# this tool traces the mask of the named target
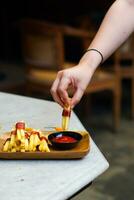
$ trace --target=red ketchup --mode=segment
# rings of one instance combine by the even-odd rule
[[[47,138],[44,136],[40,137],[40,139],[41,141],[46,140],[47,142]]]
[[[28,139],[30,138],[28,137],[30,137],[28,133],[25,133],[25,138]]]
[[[17,122],[16,125],[16,129],[25,129],[25,123],[23,122]]]
[[[74,138],[70,136],[60,136],[62,137],[57,137],[52,139],[53,142],[62,143],[73,143],[78,141]]]
[[[66,117],[70,117],[71,113],[71,111],[66,109],[64,109],[62,113],[62,116]]]

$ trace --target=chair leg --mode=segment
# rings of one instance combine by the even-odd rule
[[[131,114],[133,120],[134,118],[134,77],[132,80],[132,96],[131,100],[132,98],[131,105],[131,109],[132,107]]]

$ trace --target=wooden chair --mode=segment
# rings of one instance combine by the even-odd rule
[[[22,49],[22,54],[26,68],[26,81],[27,95],[31,95],[33,91],[38,91],[45,94],[50,95],[50,88],[54,79],[55,79],[57,72],[58,71],[62,69],[64,60],[63,61],[64,56],[64,52],[62,36],[60,31],[60,27],[57,25],[49,23],[36,20],[28,19],[21,21],[21,27]]]
[[[85,92],[85,96],[89,97],[88,96],[89,94],[94,93],[105,91],[111,91],[113,102],[113,109],[112,107],[113,115],[113,130],[116,131],[118,130],[120,123],[120,109],[121,101],[120,103],[121,97],[121,92],[120,83],[118,77],[115,73],[108,72],[101,70],[97,70],[94,74],[92,78],[90,83]],[[87,105],[89,108],[89,105],[87,104]],[[88,103],[88,99],[87,102]]]
[[[115,63],[114,63],[116,71],[117,71],[120,83],[121,85],[122,80],[125,79],[130,79],[131,81],[131,98],[130,102],[131,106],[131,118],[134,119],[134,34],[132,34],[132,36],[117,50],[114,56],[115,56]]]
[[[82,40],[83,47],[83,53],[88,43],[88,46],[93,37],[93,34],[91,34],[87,31],[70,27],[70,26],[61,25],[61,26],[44,22],[33,20],[24,20],[21,24],[23,55],[26,66],[27,72],[26,70],[27,86],[29,93],[34,90],[40,91],[49,94],[51,86],[55,78],[58,71],[67,67],[74,66],[74,64],[66,63],[65,55],[64,38],[72,36],[70,37],[78,38]],[[114,117],[113,115],[114,123],[114,129],[117,129],[119,127],[120,115],[120,88],[118,85],[118,79],[115,72],[113,74],[101,71],[97,71],[93,77],[91,82],[88,87],[85,93],[85,97],[89,95],[89,93],[107,90],[111,90],[113,93],[113,97]]]
[[[70,36],[81,37],[85,37],[89,36],[89,33],[81,30],[73,29],[67,26],[59,25],[51,23],[49,23],[45,21],[33,20],[31,19],[21,20],[21,27],[22,49],[22,54],[26,68],[26,81],[27,95],[31,95],[33,91],[38,91],[47,95],[50,95],[50,89],[53,82],[54,81],[58,71],[75,65],[75,63],[69,62],[66,61],[65,56],[64,42],[64,38],[66,35]]]

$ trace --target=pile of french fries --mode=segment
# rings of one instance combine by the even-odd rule
[[[50,152],[50,150],[48,146],[48,142],[46,137],[45,137],[41,131],[30,128],[26,128],[24,122],[17,122],[14,129],[11,131],[10,136],[5,142],[5,143],[3,147],[3,151],[6,152],[33,152],[37,151],[44,152]]]
[[[69,124],[71,113],[71,109],[70,105],[66,105],[63,110],[62,115],[62,129],[64,130],[68,130]]]

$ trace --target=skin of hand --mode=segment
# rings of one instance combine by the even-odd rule
[[[116,0],[112,5],[108,11],[95,37],[89,47],[89,49],[93,48],[99,50],[102,54],[105,60],[127,39],[134,29],[134,0]],[[58,72],[57,76],[51,88],[51,93],[55,101],[59,103],[63,108],[65,104],[71,104],[72,108],[79,102],[96,68],[99,66],[101,59],[100,55],[96,52],[92,51],[89,51],[82,57],[78,65],[68,69],[63,70]],[[73,96],[70,103],[67,89],[71,86],[74,90]]]
[[[53,84],[51,89],[51,93],[55,101],[61,105],[63,107],[66,105],[70,105],[72,109],[78,102],[79,102],[83,95],[95,70],[96,69],[95,66],[98,66],[101,60],[101,58],[99,54],[96,55],[96,52],[90,52],[90,55],[85,54],[80,61],[79,64],[71,68],[66,69],[58,72],[57,76]],[[68,95],[68,88],[71,88],[73,91],[73,96],[70,101],[70,99]],[[91,58],[89,60],[93,62],[89,65],[88,61],[87,56]]]
[[[109,9],[106,14],[103,21],[95,37],[89,47],[90,48],[95,48],[99,50],[102,54],[105,60],[127,39],[134,30],[134,0],[116,0]]]
[[[82,66],[78,65],[72,68],[61,71],[58,72],[57,77],[54,83],[53,84],[51,91],[51,93],[55,101],[58,102],[63,108],[66,104],[67,105],[71,104],[71,107],[73,107],[78,103],[82,96],[87,86],[92,75],[91,73],[86,71],[90,69],[86,69],[86,66]],[[67,90],[69,87],[74,90],[73,98],[72,96],[71,102],[70,102]]]

